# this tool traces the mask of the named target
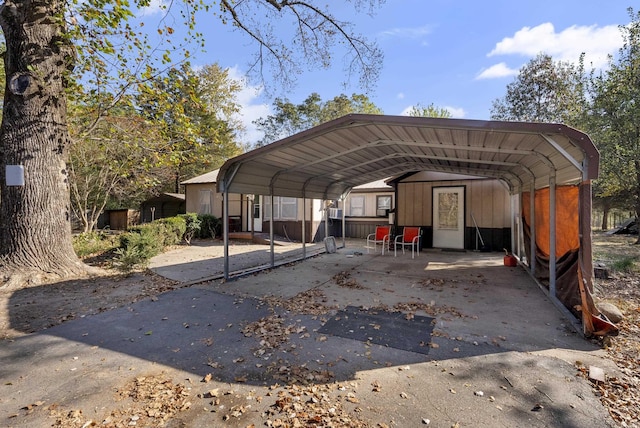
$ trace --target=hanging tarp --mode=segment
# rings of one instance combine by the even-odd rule
[[[582,317],[586,335],[596,334],[601,335],[617,333],[617,328],[608,322],[599,312],[595,306],[592,296],[593,288],[593,271],[591,253],[591,188],[589,182],[584,182],[579,185],[571,186],[557,186],[556,191],[555,216],[556,220],[555,252],[556,260],[556,298],[577,317]],[[535,191],[534,199],[535,253],[535,276],[543,284],[548,285],[549,280],[550,240],[550,188],[543,188]],[[523,227],[527,259],[531,261],[531,225],[530,192],[522,192],[522,207]],[[581,291],[580,280],[584,284]]]

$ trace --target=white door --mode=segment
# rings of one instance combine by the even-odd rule
[[[256,195],[253,204],[253,212],[252,216],[253,222],[253,232],[262,232],[262,196]]]
[[[438,187],[433,189],[433,247],[440,248],[463,249],[464,245],[464,187]]]

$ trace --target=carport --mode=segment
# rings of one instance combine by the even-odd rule
[[[563,124],[530,123],[351,114],[326,123],[231,159],[221,167],[217,185],[227,209],[228,194],[233,193],[331,200],[344,200],[353,187],[384,178],[419,171],[436,171],[494,178],[504,183],[511,196],[511,250],[532,275],[547,283],[551,298],[571,310],[581,302],[580,277],[584,278],[588,307],[591,313],[597,313],[590,296],[592,273],[590,225],[591,201],[590,181],[598,176],[599,152],[586,134]],[[224,212],[225,278],[229,278],[228,255],[228,213]],[[514,207],[514,197],[519,200],[518,209]],[[273,253],[273,226],[270,231]]]

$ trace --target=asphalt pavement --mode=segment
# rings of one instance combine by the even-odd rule
[[[188,286],[111,311],[74,320],[0,345],[0,426],[53,426],[76,411],[77,426],[117,426],[113,414],[124,415],[124,426],[157,426],[148,413],[133,416],[120,407],[132,404],[118,396],[126,384],[141,377],[161,375],[186,386],[190,405],[162,423],[168,426],[266,426],[283,402],[279,400],[288,384],[317,384],[327,388],[328,407],[368,422],[368,426],[429,427],[606,427],[614,424],[578,367],[603,369],[606,376],[615,375],[615,367],[603,352],[576,332],[571,323],[521,267],[504,267],[501,253],[425,251],[412,260],[411,255],[368,253],[362,242],[352,241],[335,253],[318,255],[302,262],[287,263],[283,255],[281,267],[244,275],[230,282],[212,278],[220,275],[220,248],[204,245],[174,250],[152,260],[152,269],[170,278],[183,281]],[[250,271],[248,264],[263,265],[269,248],[238,244],[237,271]],[[295,258],[299,247],[279,250]],[[219,389],[227,392],[212,400],[210,391]],[[309,411],[298,406],[299,415]],[[345,426],[335,419],[333,426]]]

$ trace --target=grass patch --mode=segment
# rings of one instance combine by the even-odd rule
[[[627,256],[625,257],[619,258],[615,260],[611,263],[611,269],[617,272],[631,273],[635,270],[636,262],[636,258],[634,257]]]

